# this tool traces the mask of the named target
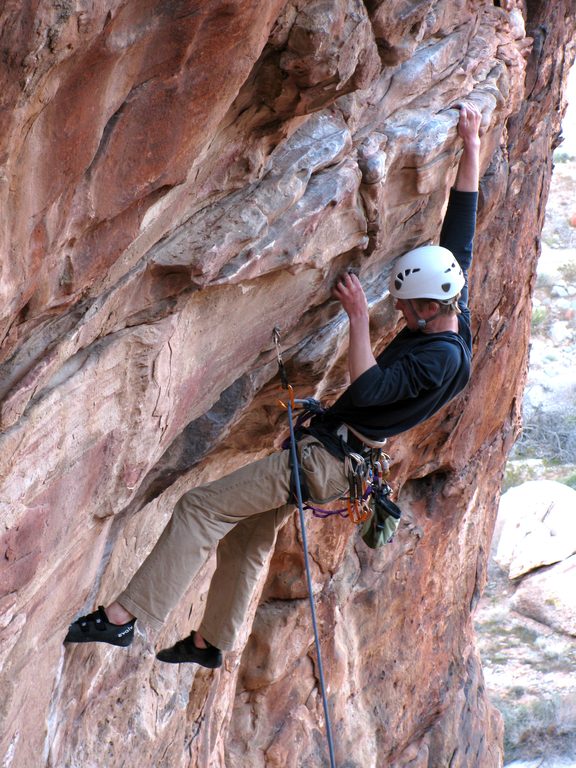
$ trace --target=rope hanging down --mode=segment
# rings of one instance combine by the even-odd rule
[[[280,347],[280,330],[276,326],[273,331],[273,338],[275,344],[282,387],[288,390],[289,395],[287,404],[288,418],[290,433],[290,446],[292,465],[295,476],[295,488],[299,512],[302,536],[305,567],[315,642],[318,664],[318,672],[326,725],[326,732],[328,744],[331,768],[336,768],[335,758],[328,703],[326,692],[319,636],[317,625],[311,575],[309,562],[304,510],[299,473],[299,466],[293,420],[293,411],[295,404],[303,401],[295,400],[292,386],[288,382]]]

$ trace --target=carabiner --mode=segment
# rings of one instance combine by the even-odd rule
[[[357,525],[363,523],[369,517],[369,508],[367,508],[367,504],[363,499],[360,503],[358,499],[350,500],[352,499],[347,499],[348,515],[352,523]]]

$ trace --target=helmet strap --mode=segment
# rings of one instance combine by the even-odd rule
[[[410,307],[413,314],[416,319],[419,330],[424,331],[430,321],[435,319],[440,313],[440,310],[434,315],[427,320],[419,316],[418,312],[415,307],[411,299],[407,299],[405,300]]]

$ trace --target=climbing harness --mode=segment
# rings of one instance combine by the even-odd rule
[[[275,327],[273,333],[274,342],[276,346],[280,376],[283,388],[287,389],[289,396],[286,404],[290,431],[290,446],[292,466],[292,473],[295,477],[295,488],[300,518],[305,566],[315,643],[317,654],[319,678],[326,725],[326,730],[331,768],[336,768],[335,758],[328,703],[326,694],[320,644],[313,594],[312,581],[309,563],[303,501],[300,480],[299,466],[293,420],[293,410],[296,403],[293,390],[287,379],[280,348],[280,336],[279,329]]]
[[[399,524],[401,511],[389,498],[392,490],[386,481],[389,471],[390,457],[383,452],[381,444],[368,445],[347,424],[338,430],[341,446],[345,456],[345,471],[349,481],[349,491],[345,507],[333,510],[321,508],[310,503],[310,497],[298,459],[296,432],[312,416],[324,413],[324,409],[315,398],[295,399],[293,387],[289,384],[281,351],[279,327],[274,327],[273,334],[282,388],[288,390],[288,403],[280,401],[280,405],[287,410],[290,434],[286,447],[290,447],[291,481],[291,494],[298,507],[301,527],[305,566],[318,664],[319,678],[324,710],[331,768],[335,768],[334,750],[316,617],[309,563],[304,511],[309,508],[316,517],[323,518],[335,515],[350,519],[355,524],[362,524],[361,537],[370,548],[377,548],[391,540]],[[347,442],[351,436],[365,445],[361,453],[351,449]],[[298,405],[302,409],[294,425],[294,411]]]
[[[337,515],[348,519],[355,524],[364,523],[372,514],[372,495],[378,491],[390,494],[392,488],[384,481],[389,474],[390,457],[382,451],[382,443],[363,444],[362,453],[352,450],[348,442],[352,429],[346,425],[342,425],[335,434],[339,437],[339,445],[345,456],[344,463],[349,485],[348,494],[345,498],[346,507],[335,509],[325,509],[310,502],[310,495],[301,469],[298,465],[299,482],[305,509],[309,509],[315,517],[324,518]],[[291,385],[285,384],[291,394],[292,413],[297,406],[301,410],[295,422],[294,429],[296,441],[303,426],[312,416],[323,414],[326,410],[315,398],[294,399]],[[295,474],[292,470],[291,479],[291,498],[296,502]],[[287,382],[280,351],[278,350],[281,377]],[[290,447],[290,438],[284,444],[285,449]],[[354,432],[353,437],[359,440],[359,433]],[[286,404],[280,401],[281,406],[286,408]]]
[[[360,535],[366,545],[374,549],[391,542],[400,524],[401,510],[390,498],[392,490],[386,479],[389,473],[389,457],[381,451],[373,452],[369,456],[366,475],[357,468],[352,470],[349,492],[349,496],[346,500],[348,506],[335,509],[325,509],[306,502],[303,507],[311,510],[314,516],[321,518],[336,516],[350,519],[353,523],[362,525]]]

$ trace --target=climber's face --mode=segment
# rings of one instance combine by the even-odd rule
[[[402,299],[397,299],[395,303],[395,309],[401,312],[406,322],[406,324],[410,330],[418,330],[418,321],[419,317],[414,308],[412,302]]]
[[[437,316],[439,308],[438,302],[430,300],[415,299],[411,300],[401,299],[396,299],[394,307],[403,314],[406,324],[409,329],[414,331],[419,330],[418,320],[423,320],[428,321]]]

